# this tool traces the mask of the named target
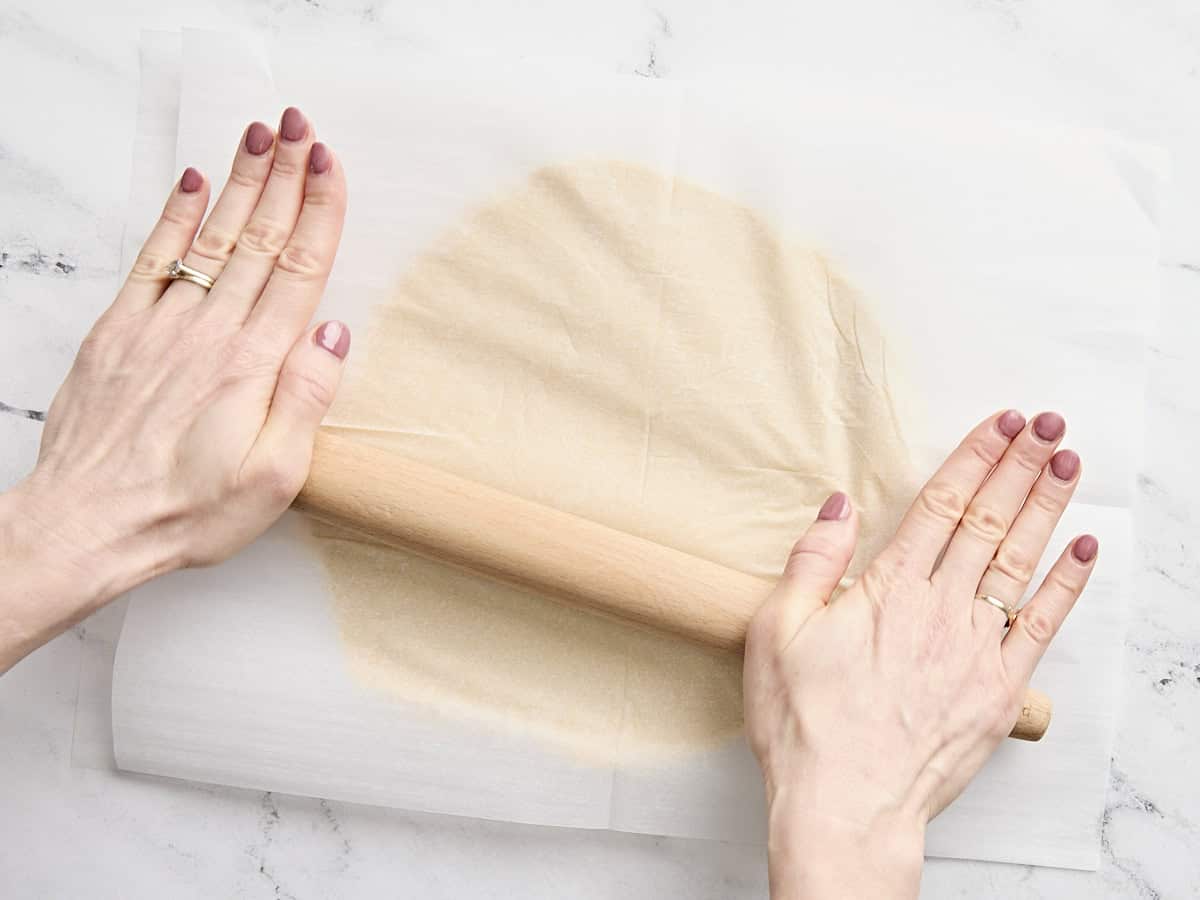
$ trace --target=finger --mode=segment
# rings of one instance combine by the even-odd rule
[[[1014,438],[997,465],[970,503],[944,554],[935,579],[957,579],[973,587],[977,585],[985,569],[1011,528],[1029,493],[1049,461],[1065,431],[1065,422],[1058,413],[1047,412],[1039,415]]]
[[[259,121],[248,126],[236,152],[228,179],[217,201],[184,259],[185,263],[215,279],[219,277],[232,255],[240,235],[247,224],[261,196],[272,167],[275,136],[269,127]],[[177,281],[171,285],[169,302],[175,307],[199,303],[207,293],[203,288],[185,281]]]
[[[209,198],[209,185],[207,179],[196,168],[188,167],[169,195],[161,215],[138,255],[124,284],[110,308],[112,314],[125,315],[149,308],[161,297],[168,285],[166,270],[170,263],[184,255],[190,245],[203,217]]]
[[[1049,541],[1078,484],[1081,467],[1078,455],[1072,450],[1060,450],[1051,459],[1048,467],[1042,472],[1017,516],[1012,528],[1002,542],[979,584],[978,593],[996,597],[1015,609],[1020,603]],[[973,614],[978,622],[987,611],[989,620],[1004,624],[1004,614],[986,604],[972,604]]]
[[[1015,410],[1008,410],[988,418],[974,428],[924,487],[904,517],[893,539],[880,555],[880,561],[927,578],[971,501],[1011,442],[1025,426],[1025,418]]]
[[[281,350],[292,343],[308,324],[320,300],[332,268],[342,231],[346,206],[346,194],[344,174],[337,160],[323,143],[313,144],[302,212],[290,240],[278,259],[269,281],[247,324],[247,328],[257,333],[265,344],[278,344]]]
[[[785,645],[813,612],[828,603],[849,565],[857,542],[858,518],[846,494],[839,492],[830,496],[822,506],[816,519],[805,533],[793,546],[778,585],[764,605],[763,615],[772,621],[772,631]]]
[[[1090,535],[1084,535],[1077,538],[1061,556],[1052,568],[1030,602],[1021,609],[1012,627],[1002,642],[1002,657],[1005,667],[1013,682],[1023,684],[1028,682],[1042,656],[1076,602],[1094,568],[1098,551],[1098,540]]]
[[[258,300],[271,274],[277,259],[292,235],[303,203],[309,153],[314,138],[313,129],[298,108],[290,107],[283,114],[271,169],[261,196],[248,221],[237,238],[236,246],[217,283],[210,293],[210,303],[221,306],[223,315],[242,322]]]
[[[331,321],[322,324],[300,338],[285,358],[267,416],[251,455],[252,469],[273,473],[272,482],[277,485],[289,504],[307,477],[315,433],[333,400],[340,382],[344,361],[350,347],[350,332],[343,323]]]

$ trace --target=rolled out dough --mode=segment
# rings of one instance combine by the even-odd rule
[[[548,167],[468,215],[411,264],[390,303],[378,308],[328,424],[458,474],[761,576],[777,574],[791,544],[832,490],[847,490],[862,514],[864,529],[857,560],[867,560],[893,526],[914,485],[889,386],[885,345],[861,299],[816,251],[787,241],[764,218],[744,206],[693,184],[621,162],[587,161]],[[349,666],[371,688],[497,727],[521,729],[598,765],[653,759],[727,739],[741,727],[740,659],[570,608],[415,557],[318,527],[317,540],[331,586]]]

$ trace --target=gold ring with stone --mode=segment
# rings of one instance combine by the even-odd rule
[[[978,594],[974,599],[987,603],[1002,612],[1006,617],[1006,628],[1011,628],[1017,616],[1017,610],[1009,604],[1000,599],[988,594]]]
[[[198,270],[185,264],[182,259],[176,259],[167,267],[166,274],[171,281],[182,280],[198,285],[208,291],[214,286],[215,282],[213,278]]]

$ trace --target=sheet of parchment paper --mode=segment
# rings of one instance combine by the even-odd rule
[[[1109,138],[1012,124],[852,96],[808,95],[798,84],[675,84],[557,72],[492,60],[446,66],[430,56],[375,48],[250,47],[228,36],[185,31],[176,166],[198,164],[220,181],[235,136],[251,117],[271,119],[286,102],[302,105],[343,159],[351,178],[351,216],[322,314],[346,319],[358,336],[349,377],[370,364],[372,310],[387,304],[413,261],[480,204],[545,166],[586,159],[630,162],[732,198],[829,258],[870,304],[906,388],[896,397],[915,467],[927,470],[978,417],[1002,406],[1063,409],[1072,423],[1069,441],[1084,457],[1087,475],[1057,541],[1085,528],[1100,535],[1105,563],[1034,679],[1058,704],[1050,735],[1038,746],[1007,742],[967,792],[930,829],[929,854],[1087,868],[1096,866],[1131,537],[1128,505],[1139,454],[1145,330],[1156,301],[1155,157]],[[113,723],[117,764],[131,770],[423,810],[526,822],[749,841],[763,839],[762,799],[754,764],[739,738],[661,759],[598,764],[523,729],[366,687],[352,675],[324,568],[300,520],[290,517],[238,558],[214,570],[179,573],[136,592],[126,620],[114,670]],[[436,443],[413,439],[405,452],[445,465]],[[472,310],[445,310],[447,328]]]

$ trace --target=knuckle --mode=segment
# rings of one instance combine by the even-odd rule
[[[288,371],[280,381],[280,389],[306,406],[313,409],[322,410],[329,406],[333,399],[333,391],[330,385],[301,368]]]
[[[1034,491],[1026,503],[1039,512],[1053,517],[1057,519],[1061,514],[1065,506],[1061,498],[1045,491]]]
[[[896,581],[896,573],[889,567],[876,562],[865,569],[859,578],[859,582],[865,594],[875,603],[882,603],[893,591]]]
[[[1048,588],[1058,593],[1073,596],[1079,593],[1081,589],[1081,583],[1056,567],[1047,574],[1043,587]]]
[[[996,465],[1004,450],[996,446],[987,437],[981,436],[966,442],[966,449],[990,469]]]
[[[105,341],[98,331],[94,330],[81,341],[76,357],[74,368],[82,372],[91,372],[103,366],[108,353]]]
[[[1019,446],[1015,446],[1010,450],[1009,455],[1013,462],[1026,472],[1032,475],[1040,473],[1046,461],[1043,452],[1031,444],[1024,444]]]
[[[171,225],[178,228],[183,228],[190,229],[194,227],[196,222],[196,217],[181,211],[169,205],[163,211],[160,217],[160,222]]]
[[[918,502],[923,512],[940,521],[952,524],[959,522],[964,514],[968,501],[961,490],[945,481],[936,481],[927,485],[918,496]]]
[[[323,278],[327,273],[327,265],[321,255],[306,247],[295,244],[288,244],[280,254],[276,263],[276,268],[289,275],[304,279],[314,279]]]
[[[285,506],[291,503],[299,492],[303,484],[303,476],[279,460],[273,460],[259,471],[255,480],[255,488],[263,492],[275,505]]]
[[[997,573],[1025,585],[1032,579],[1036,565],[1036,559],[1022,547],[1012,542],[1005,542],[1000,547],[995,557],[989,565],[988,570]]]
[[[948,604],[939,603],[930,605],[923,615],[924,634],[915,649],[914,657],[922,667],[932,663],[944,653],[947,645],[953,641],[961,619]]]
[[[136,258],[130,272],[130,279],[138,281],[165,280],[166,276],[166,270],[171,261],[161,254],[151,249],[143,249]]]
[[[201,329],[188,328],[182,331],[176,338],[171,346],[171,353],[173,358],[180,361],[179,365],[185,365],[192,359],[211,352],[211,346],[206,336]]]
[[[231,170],[228,180],[229,183],[235,186],[251,190],[257,190],[261,189],[265,179],[261,176],[240,166],[236,165]]]
[[[279,154],[275,158],[272,167],[271,173],[272,177],[277,176],[289,179],[295,178],[303,173],[304,165],[302,160],[288,155]]]
[[[272,257],[276,257],[281,253],[290,237],[290,230],[284,228],[277,223],[266,219],[258,218],[249,222],[238,238],[238,247],[246,249],[254,253]]]
[[[225,379],[232,381],[260,378],[277,378],[280,363],[278,358],[265,347],[247,336],[230,342],[226,346],[223,368]]]
[[[336,208],[344,206],[345,194],[340,188],[323,183],[319,186],[311,189],[306,193],[304,203],[305,207]]]
[[[791,575],[812,564],[818,565],[824,569],[834,562],[840,554],[840,549],[833,542],[815,535],[807,534],[796,541],[791,550],[784,571],[785,575]]]
[[[1044,648],[1049,644],[1056,631],[1053,620],[1042,610],[1036,605],[1023,608],[1017,618],[1018,625],[1026,635],[1035,645]]]
[[[237,238],[233,235],[218,229],[210,225],[205,225],[193,244],[192,250],[204,258],[222,263],[228,262],[237,244]]]
[[[1008,532],[1010,526],[1006,518],[997,510],[985,504],[977,503],[971,505],[966,512],[962,520],[962,525],[964,529],[986,543],[999,544]]]

